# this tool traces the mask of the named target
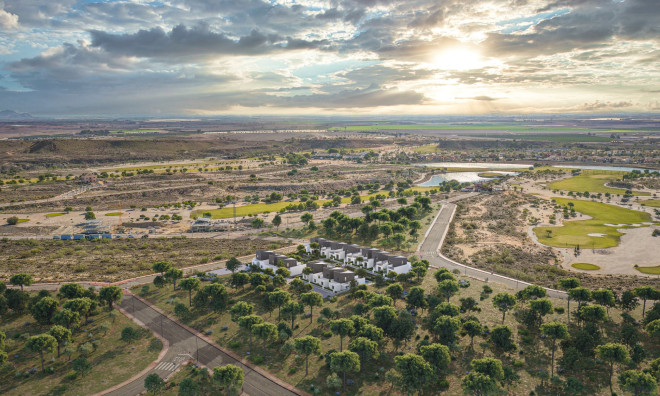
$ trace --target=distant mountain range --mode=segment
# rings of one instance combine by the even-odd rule
[[[37,119],[37,118],[28,113],[19,113],[12,110],[3,110],[5,111],[0,111],[0,121],[14,121],[33,120]]]

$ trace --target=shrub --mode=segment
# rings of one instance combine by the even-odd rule
[[[563,314],[565,311],[564,307],[555,307],[554,310],[557,314]]]
[[[71,369],[64,377],[64,379],[67,381],[73,381],[78,378],[78,374],[76,371],[72,370]]]
[[[121,340],[126,341],[124,342],[129,342],[138,338],[138,332],[133,328],[129,326],[128,326],[123,329],[122,328],[121,336]]]
[[[240,348],[241,344],[241,342],[239,341],[232,341],[227,345],[232,349],[236,349]]]
[[[258,365],[263,363],[264,361],[263,357],[262,356],[257,354],[254,354],[250,356],[250,360],[253,361],[251,362]]]
[[[322,334],[322,336],[325,338],[329,338],[333,336],[331,335],[333,335],[331,331],[324,331]]]

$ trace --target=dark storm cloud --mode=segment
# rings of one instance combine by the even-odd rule
[[[328,41],[324,40],[307,41],[288,37],[284,38],[277,35],[267,35],[255,30],[248,35],[236,39],[230,38],[227,34],[212,32],[205,24],[190,28],[180,25],[167,32],[160,28],[153,28],[149,30],[141,30],[133,34],[112,34],[95,30],[90,32],[92,39],[92,46],[101,48],[109,53],[140,57],[173,58],[194,56],[217,55],[260,55],[276,51],[319,48],[330,45]]]

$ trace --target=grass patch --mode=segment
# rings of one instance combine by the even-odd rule
[[[480,172],[482,173],[478,173],[478,176],[486,178],[493,178],[505,176],[503,174],[495,172]]]
[[[656,266],[646,267],[635,266],[635,269],[645,274],[656,275],[660,275],[660,265]]]
[[[123,214],[123,212],[109,212],[111,213],[106,213],[105,216],[119,216]]]
[[[64,213],[49,213],[44,215],[46,216],[44,217],[56,217],[61,216],[66,214]]]
[[[597,265],[592,264],[588,263],[575,263],[571,265],[571,266],[577,269],[584,270],[597,270],[601,268]]]
[[[425,145],[417,147],[412,152],[426,154],[430,153],[434,153],[438,151],[438,148],[436,144],[427,144],[429,145]]]
[[[18,223],[25,223],[30,221],[30,219],[20,218],[19,220],[18,218]]]
[[[640,201],[640,204],[644,206],[646,206],[660,208],[660,200],[643,200],[645,201]]]
[[[549,183],[548,186],[551,190],[559,190],[577,192],[602,193],[618,194],[623,195],[626,189],[607,187],[605,184],[615,181],[619,178],[616,173],[599,173],[583,173],[577,176]],[[651,195],[646,192],[633,192],[634,195],[643,196]]]
[[[627,224],[651,222],[652,218],[648,213],[636,211],[613,205],[598,202],[560,198],[554,198],[557,204],[562,205],[573,204],[576,212],[592,217],[590,220],[568,220],[560,227],[537,227],[533,229],[541,243],[556,247],[574,247],[579,246],[583,248],[605,248],[617,246],[623,234],[617,231],[617,227],[611,227],[604,224]],[[592,237],[587,234],[605,234],[601,237]],[[547,231],[552,231],[548,237]]]

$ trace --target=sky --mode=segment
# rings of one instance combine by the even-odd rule
[[[654,0],[217,0],[0,0],[0,108],[51,116],[128,116],[303,115],[424,115],[660,112],[660,1]]]

